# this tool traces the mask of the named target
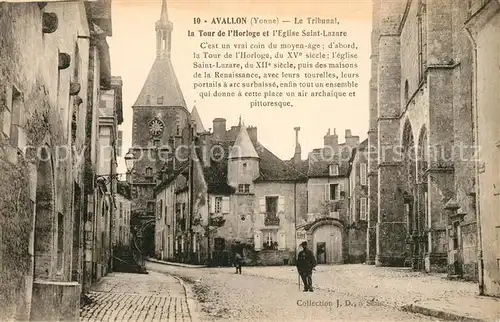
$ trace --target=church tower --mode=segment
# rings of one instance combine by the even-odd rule
[[[156,57],[140,93],[133,107],[132,151],[136,158],[131,178],[132,182],[132,225],[136,226],[155,218],[155,203],[154,188],[167,159],[166,150],[173,151],[182,144],[188,143],[190,133],[188,127],[191,118],[186,106],[184,98],[171,61],[171,50],[172,44],[171,40],[173,25],[169,20],[166,0],[162,0],[162,6],[160,18],[156,23]],[[144,232],[144,239],[150,239],[148,232]]]

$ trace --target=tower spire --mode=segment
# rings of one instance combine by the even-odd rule
[[[157,41],[157,58],[164,59],[170,57],[171,49],[171,36],[173,28],[173,25],[171,21],[169,21],[167,4],[166,0],[162,0],[162,7],[161,11],[160,18],[156,23]]]
[[[160,18],[160,21],[167,23],[169,21],[168,18],[168,12],[167,7],[166,0],[162,0],[162,6]]]

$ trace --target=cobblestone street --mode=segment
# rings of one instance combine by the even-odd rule
[[[160,273],[151,272],[147,275],[135,274],[113,273],[101,280],[92,290],[90,296],[92,303],[82,308],[80,313],[81,321],[170,321],[181,322],[194,320],[188,306],[188,301],[184,287],[176,278]]]
[[[293,281],[285,278],[271,278],[254,273],[260,269],[274,271],[279,274],[291,269],[290,267],[248,268],[244,268],[242,275],[234,274],[233,268],[217,268],[213,269],[199,268],[194,269],[153,263],[148,263],[148,269],[157,272],[169,273],[180,277],[189,282],[200,303],[201,314],[200,319],[205,320],[258,321],[366,321],[439,321],[432,318],[416,314],[412,314],[384,304],[376,297],[369,298],[362,296],[347,295],[343,292],[321,288],[317,288],[313,293],[305,293],[299,290],[296,277]]]

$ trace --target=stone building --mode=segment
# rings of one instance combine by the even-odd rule
[[[349,207],[349,221],[350,226],[349,233],[349,263],[362,263],[366,262],[367,254],[369,252],[367,240],[368,236],[367,226],[368,212],[368,148],[368,141],[367,139],[362,142],[354,149],[350,164],[348,201]]]
[[[101,88],[100,94],[100,100],[98,109],[97,140],[96,176],[94,194],[94,207],[95,215],[92,221],[93,240],[92,247],[93,252],[92,261],[92,278],[93,282],[98,281],[101,277],[106,275],[112,270],[113,250],[113,232],[115,229],[113,222],[116,215],[117,204],[115,198],[117,191],[117,154],[118,126],[123,122],[122,99],[122,81],[120,77],[111,77],[110,89],[105,90]]]
[[[362,229],[351,223],[350,200],[350,182],[351,164],[355,151],[359,144],[359,136],[353,136],[348,128],[345,133],[345,142],[339,145],[337,132],[332,133],[328,131],[324,138],[324,147],[312,151],[306,160],[301,160],[298,154],[301,150],[297,139],[295,155],[288,163],[299,171],[307,176],[307,215],[304,221],[297,220],[297,243],[307,241],[317,258],[319,263],[344,263],[364,261],[365,247],[363,243],[365,236]]]
[[[0,225],[2,270],[0,277],[0,320],[78,320],[80,295],[83,281],[83,223],[86,218],[86,159],[88,140],[94,133],[81,125],[92,121],[88,111],[95,112],[94,93],[108,80],[109,69],[97,67],[94,56],[106,35],[110,34],[110,17],[105,9],[109,2],[99,1],[95,3],[74,2],[28,3],[0,3],[0,47],[2,52],[0,90],[1,122],[2,126],[0,159],[1,169],[0,177],[7,183],[0,194]],[[100,58],[106,63],[106,54],[101,52]]]
[[[410,265],[416,269],[431,271],[446,271],[451,275],[459,275],[475,280],[478,274],[476,250],[477,238],[473,155],[474,151],[473,92],[471,81],[473,50],[464,27],[468,17],[468,1],[439,1],[429,0],[407,1],[385,1],[375,0],[373,5],[372,60],[372,74],[370,94],[369,171],[368,261],[383,266],[397,266]]]
[[[160,18],[156,23],[157,47],[157,55],[141,91],[133,107],[132,152],[136,159],[134,169],[131,176],[132,184],[132,223],[134,231],[140,229],[144,240],[144,251],[150,255],[154,255],[155,215],[155,202],[154,189],[157,177],[161,176],[160,171],[164,163],[158,152],[163,148],[171,151],[188,142],[189,138],[189,132],[188,127],[190,114],[188,110],[171,61],[171,39],[173,24],[169,21],[166,2],[163,0]],[[183,153],[184,149],[178,149],[179,153]]]
[[[226,119],[216,118],[213,122],[213,132],[204,131],[198,134],[197,146],[203,151],[210,151],[209,157],[203,157],[202,151],[193,163],[193,168],[189,171],[189,162],[179,165],[179,170],[167,177],[157,188],[158,215],[157,220],[157,253],[161,256],[182,261],[188,258],[195,262],[209,262],[220,265],[229,265],[233,255],[237,252],[243,254],[249,265],[278,265],[294,261],[295,255],[295,221],[298,216],[302,216],[304,221],[307,210],[306,176],[278,158],[257,141],[257,127],[246,127],[242,124],[226,129]],[[193,127],[196,131],[203,129],[194,109]],[[202,203],[194,200],[190,203],[190,196],[204,195]],[[196,181],[200,181],[205,186],[198,189],[201,193],[196,192]],[[201,179],[196,177],[196,168],[199,169]],[[192,252],[191,256],[185,252]]]
[[[499,64],[500,58],[500,0],[471,0],[466,1],[468,11],[463,12],[461,16],[463,22],[469,35],[472,49],[473,79],[473,94],[472,105],[474,109],[476,144],[479,148],[476,155],[480,161],[476,168],[477,172],[477,208],[480,213],[480,219],[478,223],[478,233],[480,237],[479,252],[479,285],[481,294],[500,297],[500,195],[499,191],[500,183],[500,169],[499,165],[500,153],[500,133],[497,125],[500,119],[500,113],[498,109],[499,96],[500,70]],[[461,36],[464,42],[466,43],[465,36]]]
[[[129,247],[131,242],[130,222],[131,210],[131,206],[130,185],[126,182],[120,181],[117,182],[116,201],[116,210],[114,218],[115,218],[113,228],[114,226],[113,236],[113,245],[116,247]]]

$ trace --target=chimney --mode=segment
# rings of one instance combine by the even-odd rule
[[[353,136],[350,129],[346,129],[345,132],[345,144],[351,148],[354,148],[358,146],[359,144],[359,136]]]
[[[255,142],[257,141],[257,127],[253,126],[249,126],[248,128],[247,126],[247,131],[251,140]]]
[[[210,167],[211,157],[210,153],[212,145],[210,132],[207,132],[207,131],[200,134],[200,138],[201,146],[200,148],[202,153],[202,158],[201,162],[204,167]]]
[[[226,119],[222,118],[215,118],[213,121],[213,136],[214,140],[225,140],[226,138]]]
[[[295,164],[301,161],[301,147],[298,140],[298,134],[300,130],[300,127],[295,127],[294,129],[296,133],[296,142],[294,157],[293,156],[293,161]]]
[[[324,145],[325,149],[330,150],[328,151],[334,152],[338,150],[338,137],[336,133],[336,129],[334,129],[334,133],[332,135],[329,128],[328,131],[326,135],[324,137]]]

